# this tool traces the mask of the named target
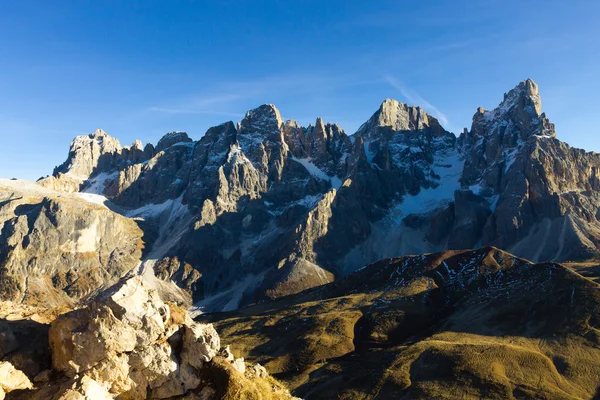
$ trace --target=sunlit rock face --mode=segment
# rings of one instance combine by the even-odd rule
[[[2,180],[0,184],[0,280],[0,296],[2,300],[10,300],[26,304],[58,307],[82,300],[115,283],[118,279],[137,265],[142,257],[143,241],[143,232],[133,220],[112,211],[102,203],[103,197],[78,193],[66,194],[25,182]]]
[[[265,368],[258,364],[247,364],[243,358],[236,358],[229,348],[221,346],[220,338],[212,324],[194,322],[183,308],[163,300],[151,281],[144,276],[132,276],[123,279],[94,297],[87,306],[63,314],[52,320],[49,326],[29,319],[14,320],[10,328],[3,327],[2,336],[6,337],[8,330],[15,335],[38,335],[41,343],[20,342],[10,347],[2,346],[12,360],[26,368],[23,372],[7,361],[0,362],[0,396],[9,393],[9,398],[45,400],[102,399],[200,399],[213,400],[239,395],[241,386],[247,398],[293,399],[289,392],[269,375]],[[50,354],[50,364],[46,363],[46,355]]]

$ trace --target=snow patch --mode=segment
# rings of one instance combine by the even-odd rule
[[[106,197],[101,195],[88,193],[75,193],[76,196],[86,201],[106,207],[106,205],[109,201]]]
[[[455,150],[450,150],[437,156],[431,168],[434,173],[440,177],[439,181],[435,181],[439,186],[435,188],[421,189],[419,193],[415,196],[406,195],[401,203],[394,207],[392,211],[398,223],[406,216],[410,214],[421,214],[429,212],[439,207],[440,205],[449,203],[454,200],[454,192],[461,189],[460,178],[463,169],[464,163],[459,153]]]
[[[103,195],[107,183],[114,180],[119,176],[119,171],[114,172],[110,173],[103,172],[99,174],[93,178],[87,180],[85,189],[81,191],[84,193],[95,194],[99,195]]]
[[[342,186],[342,181],[336,176],[332,177],[328,175],[313,163],[311,158],[298,158],[292,157],[292,159],[298,162],[305,167],[306,170],[313,176],[317,178],[322,180],[329,181],[334,188],[337,189]]]

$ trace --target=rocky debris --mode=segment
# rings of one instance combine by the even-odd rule
[[[41,188],[35,185],[3,180],[0,184],[0,290],[0,299],[48,307],[69,306],[73,300],[80,300],[110,286],[139,263],[143,247],[142,232],[135,222],[110,210],[106,207],[77,194],[66,194]]]
[[[36,372],[33,385],[27,376],[7,362],[0,362],[0,386],[7,392],[15,390],[29,390],[20,394],[21,398],[44,400],[101,399],[143,399],[192,398],[217,399],[218,393],[230,391],[229,386],[247,384],[264,391],[262,397],[277,399],[291,399],[289,392],[270,378],[260,366],[247,367],[242,358],[235,358],[228,348],[221,348],[219,336],[211,324],[203,324],[192,321],[186,311],[171,303],[165,303],[141,276],[124,279],[96,297],[87,307],[61,315],[51,323],[48,338],[52,356],[52,369]],[[224,362],[228,363],[235,372],[227,381],[217,380],[213,374],[222,368],[220,361],[213,362],[220,353]]]
[[[16,390],[23,390],[32,389],[33,386],[29,379],[23,372],[16,369],[11,363],[4,361],[0,362],[0,398],[4,398],[4,393],[9,393]]]

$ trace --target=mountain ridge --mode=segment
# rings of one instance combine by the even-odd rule
[[[156,145],[136,143],[125,147],[101,130],[74,139],[66,161],[51,176],[40,180],[37,184],[60,191],[89,193],[105,197],[108,207],[137,221],[144,232],[146,252],[141,261],[154,267],[157,274],[186,289],[199,308],[237,307],[275,296],[285,295],[336,279],[376,260],[393,256],[493,245],[532,260],[566,261],[596,258],[600,252],[600,198],[596,193],[600,156],[572,148],[557,139],[555,129],[542,111],[538,86],[529,78],[508,92],[495,110],[476,110],[471,128],[456,137],[420,107],[410,106],[389,98],[383,101],[373,115],[351,136],[340,127],[317,118],[314,126],[303,127],[292,120],[284,120],[274,105],[265,104],[247,112],[241,123],[227,122],[211,128],[196,142],[183,132],[167,133]],[[237,304],[222,303],[223,293],[242,291]],[[538,238],[561,238],[561,245],[549,239],[538,244]]]

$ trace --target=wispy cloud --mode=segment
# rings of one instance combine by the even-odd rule
[[[217,95],[203,97],[195,96],[182,101],[178,101],[175,105],[163,106],[157,106],[149,107],[147,111],[169,114],[202,114],[219,115],[235,117],[240,117],[241,114],[232,112],[215,110],[215,108],[219,106],[226,106],[235,101],[244,97],[239,94],[220,94]]]
[[[173,115],[191,114],[218,115],[237,118],[241,118],[245,115],[238,112],[252,102],[255,107],[264,102],[272,103],[287,93],[292,93],[296,96],[313,95],[317,89],[323,92],[330,91],[345,87],[359,86],[382,82],[378,80],[366,80],[352,75],[319,73],[314,72],[309,74],[301,73],[294,74],[272,75],[244,81],[222,81],[207,85],[203,92],[190,94],[178,99],[172,99],[164,103],[149,107],[144,111]]]
[[[430,103],[422,97],[416,92],[407,88],[399,81],[390,75],[386,75],[385,80],[393,87],[399,91],[404,98],[414,105],[421,106],[427,111],[435,117],[445,126],[449,125],[448,117],[443,113],[436,107]]]
[[[180,108],[158,107],[149,107],[148,110],[154,112],[176,115],[185,114],[195,114],[218,115],[230,117],[243,117],[244,115],[240,113],[230,112],[225,111],[205,110],[201,109],[185,108]]]

